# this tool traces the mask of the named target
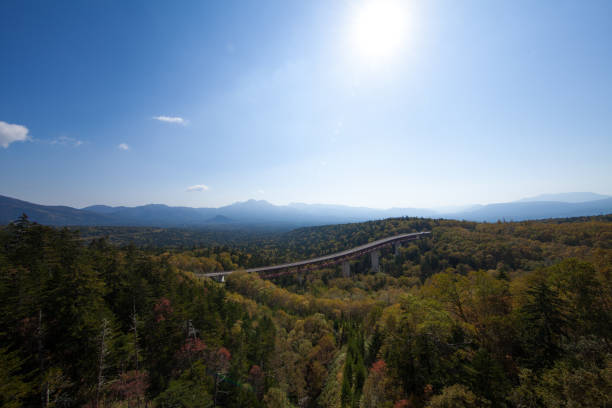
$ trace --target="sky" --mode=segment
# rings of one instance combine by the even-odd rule
[[[570,1],[338,0],[218,1],[57,1],[5,0],[0,3],[0,194],[38,203],[80,207],[97,204],[136,206],[151,203],[200,207],[215,207],[253,198],[283,205],[292,202],[340,204],[375,207],[429,207],[513,201],[536,194],[581,191],[612,194],[612,1]]]

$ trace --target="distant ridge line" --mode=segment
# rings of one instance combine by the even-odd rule
[[[179,227],[202,227],[212,229],[230,229],[238,227],[262,227],[279,229],[369,221],[400,217],[419,217],[494,222],[499,220],[516,221],[612,214],[612,197],[587,202],[523,201],[472,206],[468,208],[454,209],[448,208],[443,212],[431,209],[405,208],[375,209],[371,208],[315,204],[306,204],[279,206],[263,201],[248,201],[217,208],[209,208],[173,207],[157,204],[134,207],[111,207],[99,205],[79,209],[66,206],[49,206],[36,204],[0,195],[0,225],[7,224],[18,219],[24,212],[33,221],[46,225],[61,226],[114,226]],[[575,195],[584,193],[571,193],[574,199],[580,198]],[[588,193],[591,198],[594,193]]]

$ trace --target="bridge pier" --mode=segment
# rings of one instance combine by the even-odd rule
[[[370,253],[371,257],[371,268],[372,272],[377,273],[379,272],[380,268],[379,262],[380,252],[379,250],[376,250]]]
[[[395,245],[395,249],[394,247],[395,252],[395,256],[399,255],[400,251],[400,249],[402,246],[401,242],[396,242]]]
[[[342,273],[343,277],[349,277],[351,276],[350,267],[350,262],[347,260],[342,263]]]

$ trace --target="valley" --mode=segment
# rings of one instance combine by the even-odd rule
[[[609,376],[612,297],[612,220],[611,216],[539,221],[483,223],[415,218],[395,218],[361,223],[302,228],[288,232],[215,237],[181,246],[138,246],[127,239],[122,245],[94,235],[83,241],[77,230],[48,228],[22,218],[0,230],[0,317],[2,326],[0,360],[9,371],[2,378],[10,399],[24,405],[34,405],[43,391],[51,405],[154,406],[287,407],[445,407],[460,398],[465,407],[520,406],[530,399],[550,408],[564,401],[584,401],[584,391],[594,407],[607,404],[612,384]],[[266,278],[238,270],[289,262],[340,252],[380,239],[427,229],[432,236],[380,249],[379,271],[374,273],[368,253],[350,260],[351,273],[348,277],[338,264]],[[139,237],[150,235],[153,243],[164,230],[138,228],[124,232]],[[223,283],[198,276],[236,269]]]

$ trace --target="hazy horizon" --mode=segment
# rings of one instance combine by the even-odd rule
[[[103,202],[97,202],[84,205],[73,205],[63,202],[40,202],[32,201],[19,197],[10,197],[20,200],[42,205],[55,206],[69,206],[74,208],[83,209],[92,206],[99,205],[113,207],[135,207],[149,205],[165,205],[173,207],[214,208],[218,208],[234,204],[247,202],[252,200],[259,201],[264,201],[276,206],[285,206],[305,204],[310,205],[337,206],[358,207],[367,208],[375,210],[386,210],[394,208],[412,208],[417,209],[432,210],[440,212],[452,212],[461,209],[465,209],[472,206],[519,202],[526,202],[530,199],[541,196],[569,194],[594,194],[608,197],[612,197],[612,194],[603,194],[595,192],[562,192],[558,193],[545,193],[527,197],[521,197],[515,200],[503,201],[481,202],[475,202],[464,204],[453,204],[426,206],[420,207],[407,205],[393,206],[385,206],[381,207],[354,205],[343,203],[294,201],[277,203],[263,198],[249,198],[213,206],[172,205],[164,202],[145,202],[133,204],[111,204]],[[1,192],[0,195],[9,196]]]
[[[0,194],[36,203],[67,205],[80,208],[95,204],[136,206],[155,202],[172,206],[217,207],[253,198],[281,205],[293,202],[333,204],[379,208],[403,207],[428,208],[509,202],[549,192],[591,191],[612,196],[612,40],[612,3],[608,1],[578,2],[528,2],[359,0],[334,2],[320,1],[165,2],[125,1],[60,2],[8,1],[0,3],[0,45],[5,63],[0,65]]]

